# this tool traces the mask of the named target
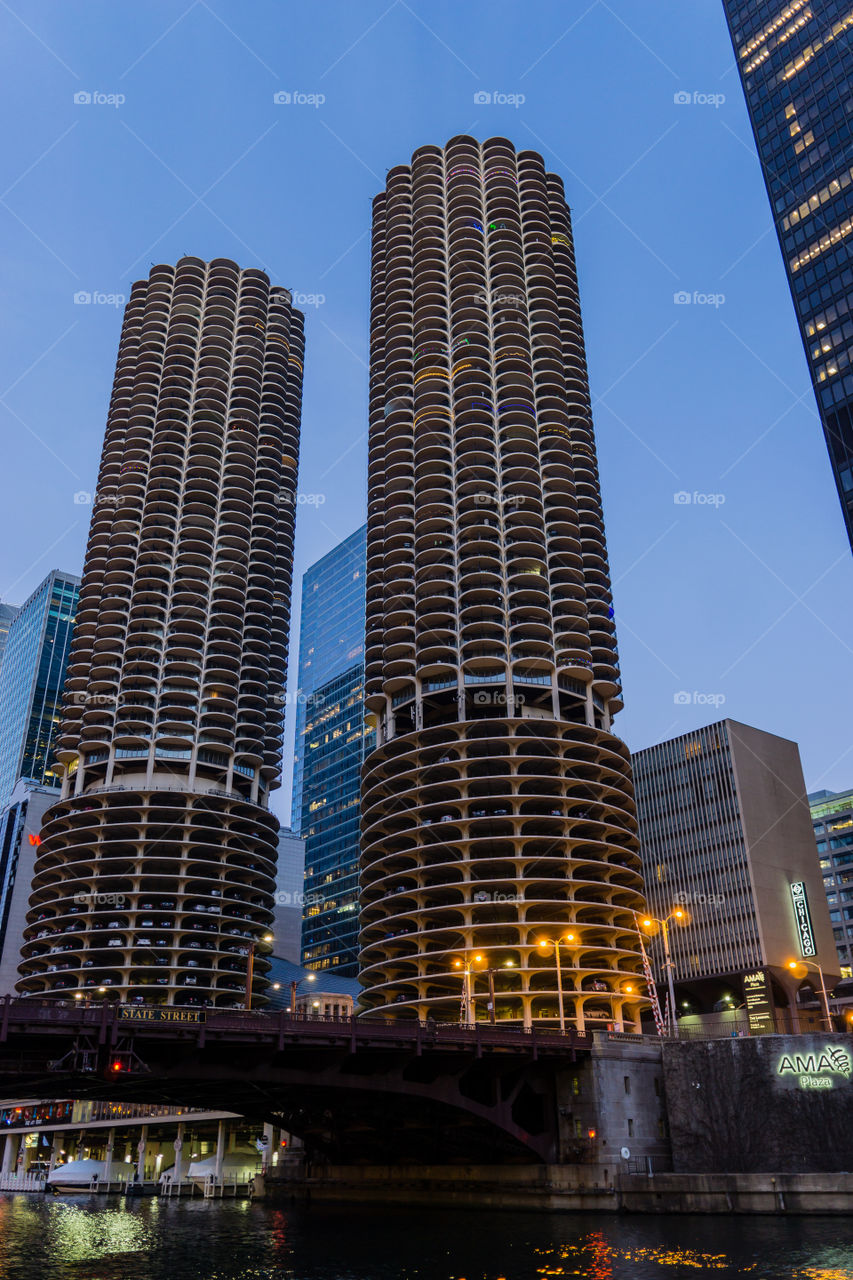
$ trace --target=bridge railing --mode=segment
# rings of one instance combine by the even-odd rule
[[[116,1003],[85,1004],[81,1001],[35,997],[7,997],[0,1001],[0,1043],[6,1039],[10,1026],[36,1023],[59,1028],[63,1025],[95,1029],[118,1028],[123,1033],[186,1034],[201,1033],[257,1033],[269,1035],[297,1034],[306,1039],[347,1036],[354,1043],[370,1040],[405,1040],[429,1043],[537,1048],[562,1046],[587,1047],[593,1043],[593,1032],[562,1031],[554,1027],[529,1027],[480,1021],[469,1024],[372,1016],[340,1015],[306,1016],[303,1012],[194,1009],[202,1016],[199,1022],[178,1023],[121,1017],[121,1006]],[[134,1004],[133,1010],[157,1009],[161,1006]]]

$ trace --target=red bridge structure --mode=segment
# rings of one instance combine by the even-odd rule
[[[304,1140],[307,1152],[337,1163],[454,1162],[558,1163],[579,1158],[570,1139],[561,1139],[560,1106],[571,1070],[592,1053],[591,1034],[380,1019],[305,1020],[285,1012],[193,1011],[105,1003],[96,1007],[8,996],[0,1004],[0,1093],[8,1098],[77,1098],[223,1109],[280,1126]]]

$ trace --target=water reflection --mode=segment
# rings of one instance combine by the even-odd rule
[[[677,1277],[725,1279],[750,1275],[755,1280],[853,1280],[853,1229],[846,1219],[670,1217],[620,1217],[555,1213],[480,1213],[458,1210],[408,1210],[322,1206],[271,1206],[246,1202],[138,1201],[84,1197],[49,1197],[0,1195],[0,1280],[371,1280],[538,1280],[549,1277],[573,1277],[582,1280],[673,1280]]]

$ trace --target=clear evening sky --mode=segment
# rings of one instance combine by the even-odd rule
[[[808,788],[853,786],[850,556],[719,0],[324,0],[178,1],[3,0],[0,22],[5,49],[2,226],[0,598],[19,604],[52,566],[80,571],[91,508],[73,498],[94,488],[121,318],[115,299],[155,264],[189,254],[266,268],[273,280],[309,297],[300,489],[297,535],[296,576],[362,522],[365,504],[370,204],[387,171],[425,143],[442,144],[455,134],[500,135],[540,152],[563,179],[573,212],[626,702],[616,727],[633,750],[727,715],[799,741]],[[276,809],[287,818],[290,757]]]

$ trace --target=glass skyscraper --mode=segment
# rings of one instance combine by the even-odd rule
[[[853,90],[853,57],[850,40],[853,29],[853,4],[848,0],[724,0],[725,10],[804,345],[848,533],[853,544],[853,118],[849,109]]]
[[[0,603],[0,664],[2,664],[2,659],[8,638],[9,629],[13,620],[19,611],[18,607],[4,603]]]
[[[305,840],[305,902],[302,943],[303,964],[314,969],[332,969],[346,976],[357,972],[360,772],[365,750],[365,724],[363,707],[366,528],[360,528],[310,568],[303,577],[292,826]]]
[[[853,963],[853,790],[835,793],[823,790],[809,795],[809,799],[818,855],[838,957],[843,976],[850,976]]]
[[[48,575],[11,620],[0,675],[0,812],[6,806],[17,778],[23,777],[50,785],[60,785],[52,768],[54,747],[59,724],[62,691],[79,595],[80,578],[55,570]]]

